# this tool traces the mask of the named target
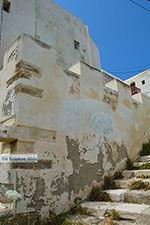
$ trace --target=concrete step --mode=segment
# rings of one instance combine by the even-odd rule
[[[95,216],[103,216],[105,213],[110,212],[114,209],[115,210],[117,211],[122,218],[132,219],[136,219],[143,211],[149,208],[149,206],[144,204],[137,204],[121,203],[103,202],[86,202],[81,204],[82,207],[86,207],[88,210],[89,211],[95,213]]]
[[[123,175],[125,179],[127,179],[133,177],[142,177],[140,176],[150,177],[150,170],[126,170],[124,171],[123,171],[122,175]]]
[[[115,180],[118,187],[122,189],[129,189],[130,185],[135,181],[139,181],[142,180],[144,182],[148,183],[148,188],[150,188],[150,178],[146,179],[134,178],[130,178],[132,179],[125,179]]]
[[[150,162],[150,155],[146,156],[143,156],[138,159],[139,162]]]
[[[139,204],[149,204],[150,206],[150,191],[137,190],[133,190],[131,191],[127,189],[116,189],[114,190],[108,190],[106,191],[110,196],[112,200],[112,201],[119,202],[138,203]]]

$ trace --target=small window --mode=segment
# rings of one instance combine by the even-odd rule
[[[8,14],[10,11],[10,6],[11,4],[9,0],[3,0],[3,10],[7,12]]]
[[[145,85],[145,80],[142,80],[142,85]]]
[[[79,42],[74,40],[74,49],[79,50],[80,44]]]

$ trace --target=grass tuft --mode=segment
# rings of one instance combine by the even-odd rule
[[[93,187],[90,194],[88,198],[90,202],[91,201],[107,201],[105,202],[111,201],[111,199],[108,193],[102,191],[102,188],[98,186],[94,186],[96,187]]]
[[[118,188],[115,181],[114,182],[114,177],[112,177],[108,175],[109,176],[105,176],[104,178],[104,182],[102,187],[103,189],[104,190],[113,189],[117,189]]]
[[[145,163],[147,164],[144,164],[138,168],[142,170],[143,169],[150,169],[150,163]]]
[[[132,190],[143,190],[141,189],[147,190],[149,184],[145,182],[144,182],[141,180],[137,181],[135,181],[130,185],[129,189]]]
[[[114,175],[114,179],[123,179],[125,177],[123,176],[121,171],[118,172],[117,171]]]

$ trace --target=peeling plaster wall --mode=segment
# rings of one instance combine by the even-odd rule
[[[27,163],[25,166],[17,165],[12,165],[6,171],[11,173],[6,182],[5,177],[0,181],[5,183],[9,182],[15,184],[16,188],[22,195],[22,199],[17,205],[17,212],[34,211],[40,211],[43,217],[48,216],[50,209],[58,213],[68,209],[68,205],[74,201],[77,197],[84,198],[90,190],[93,184],[100,183],[105,175],[111,174],[124,168],[127,155],[133,159],[137,157],[141,148],[143,142],[147,140],[150,136],[149,123],[150,125],[150,97],[142,95],[143,103],[137,102],[132,98],[129,86],[116,78],[115,84],[116,86],[115,90],[108,88],[106,84],[106,74],[88,64],[78,61],[80,69],[72,71],[65,70],[63,66],[57,64],[57,58],[58,50],[23,33],[6,52],[4,68],[1,72],[0,81],[0,101],[1,109],[0,114],[1,126],[9,126],[8,133],[8,137],[17,139],[11,143],[4,143],[2,152],[21,153],[36,153],[39,157],[39,164],[32,168]],[[8,101],[8,96],[13,102],[10,114],[3,114],[3,104],[7,105]],[[11,62],[6,61],[10,54],[17,47],[18,51],[17,57],[13,58]],[[107,81],[115,79],[107,74]],[[10,95],[10,90],[14,90],[14,95]]]

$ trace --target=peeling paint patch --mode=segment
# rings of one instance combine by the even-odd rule
[[[27,207],[32,207],[37,210],[44,206],[44,198],[43,200],[45,189],[45,183],[44,179],[43,179],[39,177],[37,178],[36,179],[36,189],[32,197],[31,198],[30,203],[28,203]]]
[[[95,181],[100,182],[102,178],[102,176],[104,172],[102,163],[103,159],[103,155],[102,150],[103,149],[99,148],[98,157],[97,163],[90,163],[85,160],[80,158],[79,143],[78,139],[70,139],[67,135],[66,140],[68,152],[68,156],[67,158],[71,160],[73,165],[73,175],[72,173],[69,177],[68,175],[69,191],[69,196],[71,199],[71,194],[79,194],[80,190],[84,190],[86,185],[92,185],[92,182]]]

